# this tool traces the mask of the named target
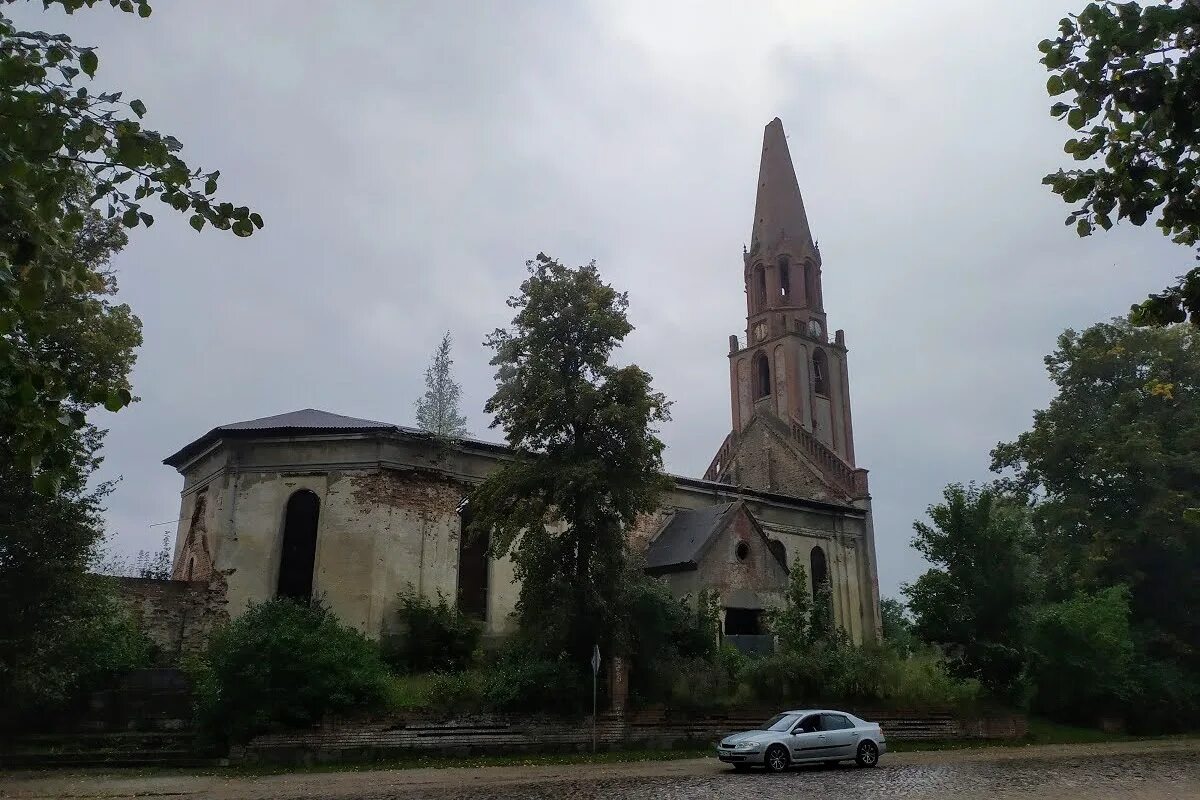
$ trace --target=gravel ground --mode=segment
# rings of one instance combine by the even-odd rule
[[[292,774],[254,777],[215,775],[158,775],[133,777],[96,772],[0,774],[0,797],[21,799],[170,798],[225,800],[384,800],[390,798],[430,798],[434,800],[512,798],[591,800],[723,798],[765,800],[836,798],[957,798],[1000,800],[1011,798],[1068,798],[1140,800],[1155,798],[1200,798],[1200,739],[1111,744],[1044,746],[896,754],[885,756],[878,768],[865,770],[848,766],[799,768],[782,775],[735,773],[712,758],[640,763],[463,769],[424,769]]]

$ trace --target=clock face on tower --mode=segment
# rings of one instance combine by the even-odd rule
[[[754,326],[753,333],[755,340],[759,342],[763,341],[767,335],[767,328],[766,324],[760,322]]]
[[[810,336],[818,339],[822,337],[822,331],[820,322],[814,319],[809,321],[808,326],[808,331]]]

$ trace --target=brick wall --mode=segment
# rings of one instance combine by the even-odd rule
[[[202,650],[215,626],[228,619],[224,577],[218,573],[213,575],[211,581],[197,582],[120,577],[115,579],[120,596],[138,624],[155,645],[160,663],[174,663],[180,656]]]
[[[233,753],[233,758],[252,763],[301,763],[381,760],[409,755],[415,752],[453,754],[586,750],[591,746],[593,731],[590,719],[475,715],[450,718],[410,715],[370,721],[338,721],[310,729],[261,735]],[[677,714],[662,711],[600,716],[595,729],[599,750],[627,748],[652,749],[710,745],[731,732],[752,728],[771,716],[771,711],[705,715]],[[862,716],[881,725],[887,738],[894,740],[926,740],[1018,738],[1026,734],[1026,721],[1022,715],[1002,714],[963,719],[952,714],[873,714],[865,711]]]

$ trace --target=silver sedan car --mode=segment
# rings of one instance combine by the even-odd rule
[[[832,764],[853,759],[859,766],[874,767],[886,749],[886,740],[878,724],[868,722],[846,712],[831,710],[794,710],[781,713],[764,723],[760,728],[730,735],[721,740],[717,747],[718,758],[740,770],[755,766],[765,766],[769,771],[780,772],[795,764],[821,762]]]

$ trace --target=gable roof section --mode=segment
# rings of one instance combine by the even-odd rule
[[[733,502],[697,509],[677,511],[658,536],[651,541],[646,551],[646,571],[652,574],[696,569],[705,546],[724,528],[732,516],[731,512],[739,503]]]

